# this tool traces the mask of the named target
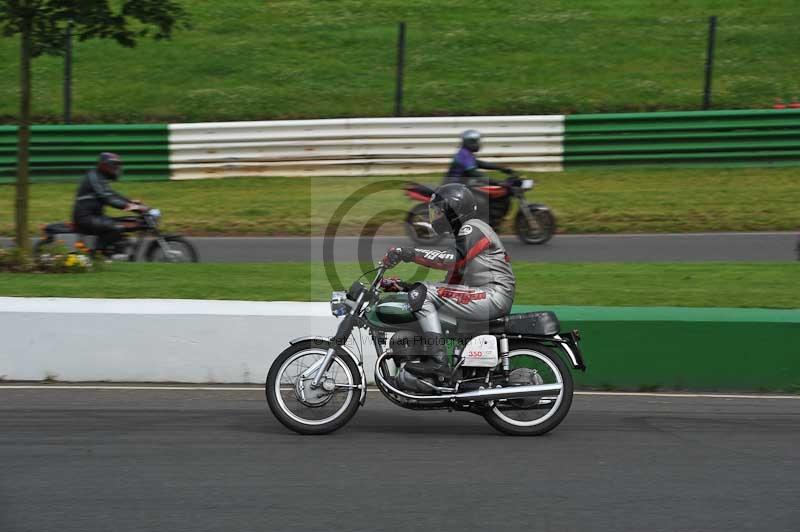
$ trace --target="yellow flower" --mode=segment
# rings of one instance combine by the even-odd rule
[[[70,267],[75,265],[79,262],[77,258],[74,254],[69,254],[71,255],[68,255],[65,261],[65,266]]]

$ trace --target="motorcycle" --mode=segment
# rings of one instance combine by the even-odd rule
[[[510,210],[512,197],[518,201],[519,207],[514,222],[514,229],[519,239],[526,244],[544,244],[552,238],[556,228],[556,220],[551,210],[543,204],[529,203],[525,197],[525,193],[533,188],[535,182],[531,179],[521,179],[517,176],[512,176],[498,184],[471,187],[479,206],[479,217],[487,222],[496,230]],[[423,203],[412,208],[406,216],[406,230],[409,237],[416,242],[432,245],[437,243],[445,236],[436,232],[429,223],[427,205],[434,191],[431,187],[410,181],[405,187],[406,195],[411,199]]]
[[[363,275],[378,271],[369,285],[356,280],[346,292],[332,292],[331,314],[342,318],[334,337],[310,336],[293,339],[270,366],[265,385],[266,400],[273,415],[286,427],[300,434],[328,434],[344,426],[365,403],[367,387],[361,348],[350,344],[355,329],[367,329],[378,356],[374,372],[376,386],[385,397],[397,406],[414,410],[447,409],[474,413],[483,416],[489,424],[501,432],[512,435],[541,435],[555,428],[567,415],[573,398],[573,379],[569,367],[585,371],[578,330],[562,333],[556,314],[546,311],[515,314],[485,322],[456,320],[440,315],[448,352],[450,375],[447,379],[422,378],[405,371],[405,363],[423,355],[430,349],[410,309],[409,293],[425,287],[419,284],[408,286],[405,291],[387,291],[386,266],[381,266]]]
[[[81,234],[73,222],[58,222],[49,224],[43,227],[43,238],[34,245],[34,253],[38,255],[46,252],[47,246],[55,242],[56,238],[65,235],[75,235],[76,240],[75,247],[90,253],[101,253],[113,260],[135,262],[145,243],[146,235],[154,237],[144,249],[144,259],[148,262],[198,262],[198,255],[194,246],[185,238],[179,235],[161,233],[159,227],[161,212],[157,209],[146,208],[134,216],[120,217],[114,219],[125,226],[122,239],[109,245],[112,249],[99,250],[88,247],[85,242],[86,235]],[[130,238],[126,235],[136,233],[137,238]]]

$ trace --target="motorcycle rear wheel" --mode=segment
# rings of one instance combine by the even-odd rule
[[[548,210],[535,210],[529,207],[529,211],[533,218],[534,223],[530,224],[523,212],[518,212],[514,224],[516,233],[519,239],[526,244],[535,245],[540,245],[545,243],[551,239],[556,229],[556,220],[552,213]]]
[[[409,238],[416,242],[430,245],[434,245],[443,239],[443,235],[437,233],[431,230],[415,225],[422,222],[429,223],[428,204],[417,204],[407,213],[405,228]]]
[[[555,396],[536,399],[519,399],[491,402],[484,415],[487,422],[499,431],[509,435],[520,436],[538,436],[548,432],[560,424],[567,414],[571,406],[574,388],[571,372],[562,358],[551,349],[537,343],[526,343],[513,346],[509,353],[512,368],[534,368],[541,381],[530,384],[546,384],[561,383],[562,390]]]
[[[314,390],[310,388],[311,379],[301,379],[301,373],[325,356],[330,343],[310,340],[293,344],[283,351],[270,366],[265,386],[266,400],[271,411],[278,421],[291,430],[304,435],[318,435],[330,433],[342,427],[354,416],[360,405],[359,401],[360,393],[356,386],[362,385],[360,373],[356,364],[350,356],[337,350],[326,380],[336,385],[347,386],[351,388],[326,392],[323,387]]]

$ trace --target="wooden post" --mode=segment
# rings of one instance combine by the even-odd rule
[[[16,214],[15,218],[16,226],[16,245],[26,254],[30,255],[31,247],[28,229],[29,161],[30,127],[31,100],[32,20],[32,15],[29,1],[25,1],[21,32],[20,80],[21,84],[21,100],[18,133],[17,168],[16,199]]]

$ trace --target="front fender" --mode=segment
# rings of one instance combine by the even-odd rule
[[[361,406],[365,405],[367,388],[367,381],[362,362],[350,348],[345,345],[338,346],[347,354],[348,354],[355,363],[358,368],[361,380],[361,391],[359,401]],[[305,341],[316,341],[320,343],[331,343],[331,337],[319,336],[305,336],[292,339],[289,343],[292,345]]]

